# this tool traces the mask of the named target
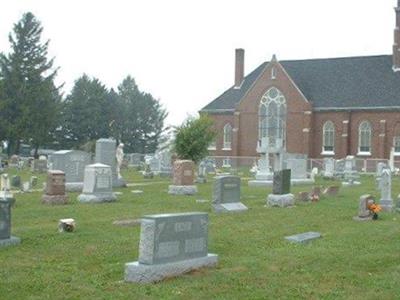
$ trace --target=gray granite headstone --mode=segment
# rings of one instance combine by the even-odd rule
[[[388,168],[384,168],[382,171],[380,180],[379,185],[379,186],[381,193],[380,205],[381,205],[383,211],[392,211],[393,207],[393,200],[391,194],[391,170]]]
[[[91,164],[91,155],[87,152],[75,150],[62,150],[52,153],[51,158],[51,170],[60,170],[65,173],[66,187],[66,191],[82,191],[85,166]]]
[[[13,175],[11,179],[11,186],[13,187],[20,188],[21,186],[21,177],[18,175]]]
[[[20,243],[20,239],[11,235],[11,207],[15,200],[12,198],[0,198],[0,247],[12,245]]]
[[[307,159],[301,158],[291,158],[286,161],[286,168],[291,170],[291,178],[296,179],[303,179],[307,178]]]
[[[240,197],[241,181],[240,177],[236,176],[219,176],[215,178],[213,193],[213,199],[212,206],[215,212],[227,212],[244,211],[248,209],[245,205],[240,202]]]
[[[328,178],[332,178],[334,176],[335,164],[335,160],[332,158],[324,158],[324,177]]]
[[[31,162],[31,170],[32,172],[43,173],[47,172],[47,159],[36,159]]]
[[[273,194],[278,195],[289,194],[290,192],[291,171],[290,169],[286,169],[284,170],[276,171],[274,172],[273,181]]]
[[[307,233],[298,234],[290,236],[285,237],[285,239],[291,242],[298,243],[306,243],[313,240],[317,239],[321,237],[321,234],[318,232],[305,232]]]
[[[138,153],[130,153],[129,155],[128,153],[129,161],[129,167],[137,167],[141,165],[142,161],[142,154]]]
[[[110,166],[112,174],[112,186],[117,187],[126,186],[126,184],[122,178],[118,178],[117,170],[116,151],[116,141],[113,139],[105,139],[103,138],[96,141],[95,163],[99,163],[104,164]]]
[[[110,166],[98,163],[85,166],[84,184],[82,194],[78,195],[78,200],[81,202],[95,203],[98,202],[111,202],[116,200],[116,196],[114,194],[112,190],[112,174]]]
[[[139,258],[137,262],[133,262],[125,264],[125,281],[145,283],[159,281],[165,278],[178,275],[200,267],[213,266],[217,263],[217,255],[208,253],[208,215],[205,213],[181,213],[177,214],[164,214],[143,216],[141,223],[141,229],[139,249]]]

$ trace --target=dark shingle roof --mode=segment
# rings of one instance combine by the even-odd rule
[[[392,67],[392,55],[382,55],[380,56],[352,57],[346,58],[316,59],[288,61],[280,61],[281,64],[307,99],[312,102],[314,109],[342,109],[346,108],[361,109],[367,108],[371,109],[379,107],[400,107],[400,72],[393,72]],[[224,110],[234,109],[236,104],[239,102],[263,70],[267,63],[263,63],[245,78],[243,85],[239,90],[232,87],[202,109],[203,111]]]

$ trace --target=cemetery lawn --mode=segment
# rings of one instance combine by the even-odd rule
[[[15,194],[16,204],[12,211],[12,234],[23,239],[19,246],[0,248],[0,299],[245,299],[400,299],[400,214],[380,213],[377,221],[357,222],[352,219],[358,212],[359,195],[370,193],[379,198],[372,175],[361,177],[362,186],[348,188],[342,187],[337,197],[323,197],[319,203],[301,203],[293,208],[264,208],[267,193],[272,189],[247,187],[247,180],[242,180],[242,202],[249,208],[248,212],[233,214],[215,214],[211,210],[212,176],[207,184],[198,185],[199,193],[194,196],[172,196],[167,194],[169,179],[157,177],[145,180],[137,172],[124,170],[123,176],[129,183],[144,184],[116,190],[123,193],[114,204],[81,204],[76,201],[78,193],[69,193],[70,204],[63,206],[47,206],[40,204],[42,192]],[[142,285],[124,282],[124,264],[137,260],[139,242],[140,226],[126,227],[113,225],[113,220],[136,219],[146,214],[185,212],[191,211],[209,212],[209,252],[219,254],[219,262],[217,268],[203,269],[158,283]],[[309,231],[318,231],[323,237],[306,245],[290,244],[283,237]],[[58,219],[70,217],[76,220],[78,229],[73,233],[57,233]],[[400,179],[394,176],[392,190],[395,199],[400,192]],[[292,193],[310,189],[310,185],[292,187]],[[328,186],[336,182],[317,178],[317,184]],[[23,171],[23,181],[30,177],[30,172]],[[144,194],[133,194],[131,190],[142,190]],[[210,202],[197,203],[195,199],[204,199]],[[46,178],[42,174],[39,179],[39,185]]]

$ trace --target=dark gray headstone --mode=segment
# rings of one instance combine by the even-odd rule
[[[21,177],[18,175],[14,175],[13,177],[12,175],[11,182],[11,186],[14,187],[19,188],[21,185]]]
[[[0,239],[9,239],[11,235],[11,206],[12,202],[8,199],[0,198]]]
[[[217,212],[230,212],[243,211],[248,210],[246,206],[240,202],[240,190],[241,182],[240,177],[236,176],[217,176],[214,183],[213,196],[213,201],[212,205],[214,210]]]
[[[283,169],[285,170],[276,171],[274,172],[273,181],[273,194],[278,195],[289,194],[290,192],[291,171],[290,169]]]

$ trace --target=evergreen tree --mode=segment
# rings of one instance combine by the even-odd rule
[[[8,154],[18,153],[21,140],[31,143],[36,148],[35,156],[39,146],[49,142],[56,124],[56,116],[60,97],[53,81],[58,70],[53,68],[53,59],[47,60],[49,40],[42,44],[40,40],[43,29],[39,21],[29,12],[24,14],[20,21],[14,25],[13,32],[9,36],[9,41],[11,45],[11,54],[0,56],[0,66],[3,83],[3,96],[0,101],[2,124],[5,139],[9,142]]]
[[[60,142],[63,148],[78,148],[88,142],[101,138],[111,137],[111,133],[113,104],[110,100],[109,93],[106,87],[96,78],[91,79],[86,75],[83,76],[76,80],[73,88],[71,92],[66,98],[65,103],[63,103],[62,118],[62,125],[57,135]]]
[[[158,100],[148,93],[144,93],[140,91],[135,81],[131,76],[127,76],[118,87],[118,103],[119,112],[116,121],[120,139],[125,145],[125,152],[151,153],[155,151],[159,142],[160,137],[164,130],[164,123],[167,113]]]

